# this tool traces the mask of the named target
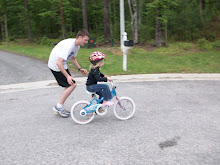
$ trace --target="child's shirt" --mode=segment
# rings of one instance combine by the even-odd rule
[[[104,76],[100,71],[99,68],[95,68],[97,69],[91,69],[91,71],[89,73],[86,84],[88,86],[93,85],[98,83],[96,82],[107,82],[107,78],[105,77]]]

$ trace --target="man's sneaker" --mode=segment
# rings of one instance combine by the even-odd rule
[[[66,113],[65,109],[62,107],[63,108],[59,108],[55,105],[53,108],[54,112],[57,113],[63,117],[68,117],[71,115],[67,113]]]
[[[72,113],[64,109],[65,113],[69,115]]]
[[[57,109],[56,104],[53,108],[54,114],[58,114],[56,115],[60,114],[58,112],[58,107]]]

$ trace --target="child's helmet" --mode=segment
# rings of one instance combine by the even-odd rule
[[[106,55],[101,52],[97,51],[96,51],[92,53],[89,58],[90,62],[95,65],[96,63],[105,58]]]

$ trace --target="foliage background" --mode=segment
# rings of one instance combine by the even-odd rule
[[[160,7],[163,15],[165,8],[167,13],[160,18],[167,23],[168,35],[168,41],[195,41],[204,38],[209,41],[213,41],[220,38],[220,0],[143,0],[143,11],[141,14],[142,22],[140,28],[140,32],[139,37],[141,42],[149,42],[153,40],[155,36],[155,22],[156,18],[154,9],[156,4],[161,3]],[[82,19],[82,0],[28,0],[28,8],[30,19],[31,28],[34,40],[38,42],[44,37],[62,39],[61,19],[60,12],[60,4],[62,1],[65,20],[67,37],[75,37],[78,30],[83,28]],[[25,10],[24,0],[0,0],[0,40],[5,41],[5,27],[4,15],[7,14],[8,24],[8,28],[10,40],[13,40],[17,38],[28,38],[28,33]],[[104,38],[103,0],[86,0],[87,5],[88,29],[92,36],[97,37],[97,42],[102,42]],[[120,37],[120,7],[119,0],[110,0],[109,5],[111,37],[115,39],[115,41],[119,41]],[[128,35],[128,39],[132,39],[131,28],[131,18],[128,6],[128,1],[125,0],[125,28]],[[136,0],[137,7],[139,5],[140,0]],[[201,2],[202,4],[202,12],[201,9]]]

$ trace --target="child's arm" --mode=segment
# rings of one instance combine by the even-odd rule
[[[97,82],[107,82],[108,79],[105,77],[104,76],[101,72],[96,70],[94,73],[94,76]]]
[[[100,77],[108,77],[106,76],[100,72]]]
[[[103,74],[100,72],[100,76],[103,77],[107,78],[107,81],[112,81],[112,78],[108,76]]]

